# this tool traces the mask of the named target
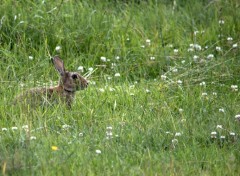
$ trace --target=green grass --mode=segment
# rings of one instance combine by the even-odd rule
[[[239,114],[240,104],[239,91],[231,89],[231,85],[239,85],[240,35],[240,5],[237,0],[225,1],[176,1],[176,5],[169,1],[143,1],[139,3],[116,1],[59,1],[11,1],[4,0],[0,6],[0,99],[0,171],[2,175],[195,175],[237,175],[240,171],[239,124],[234,115]],[[90,74],[89,79],[91,83],[86,90],[78,92],[71,111],[62,105],[52,107],[22,109],[11,104],[15,96],[27,89],[47,84],[58,79],[58,75],[50,62],[49,57],[57,54],[63,59],[68,70],[76,70],[80,66],[84,67],[84,75]],[[199,51],[189,45],[202,46]],[[216,138],[211,138],[211,132],[217,132]],[[106,57],[108,62],[101,61],[100,57]],[[60,51],[55,50],[56,46],[62,46]],[[91,73],[87,70],[91,67],[95,70]],[[215,55],[212,59],[207,58],[211,54]],[[224,24],[219,24],[219,20],[224,20]],[[215,47],[221,47],[221,51],[217,51]],[[23,125],[28,125],[28,129],[24,129]],[[234,40],[227,40],[230,36]],[[100,150],[100,155],[95,151]],[[190,47],[194,51],[188,51]],[[120,76],[116,77],[117,72]]]

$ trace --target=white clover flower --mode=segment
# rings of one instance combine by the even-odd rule
[[[150,90],[148,89],[144,90],[147,92],[145,93],[150,93]]]
[[[13,127],[10,129],[15,130],[19,129],[17,128],[19,127]]]
[[[237,135],[233,132],[228,133],[231,135],[229,136],[233,136]]]
[[[169,49],[170,48],[173,48],[173,44],[168,44]]]
[[[200,51],[202,50],[202,48],[199,44],[195,44],[194,43],[193,48],[195,48],[195,50]]]
[[[231,85],[231,89],[234,91],[238,91],[238,85]]]
[[[199,56],[195,55],[193,57],[194,62],[195,60],[196,62],[199,58]]]
[[[215,131],[211,132],[211,135],[217,135],[217,133],[218,132]]]
[[[204,81],[199,84],[201,86],[206,86],[206,83]]]
[[[232,41],[234,39],[232,37],[228,37],[227,40],[228,41]]]
[[[118,60],[120,59],[120,56],[116,56],[115,59]]]
[[[182,81],[180,80],[177,81],[178,84],[182,84]]]
[[[194,31],[194,35],[196,36],[199,32],[200,31]]]
[[[203,91],[202,96],[207,96],[208,95],[205,91],[204,93]]]
[[[33,56],[29,56],[29,60],[33,60]]]
[[[65,130],[71,127],[70,125],[65,124],[61,126],[63,127],[62,128]]]
[[[222,108],[220,108],[219,111],[220,112],[224,113],[226,111]]]
[[[61,50],[61,46],[56,46],[55,50],[58,52]]]
[[[221,47],[220,46],[216,46],[216,51],[220,51],[218,52],[222,51]]]
[[[141,45],[141,48],[145,48],[145,45]]]
[[[31,140],[36,140],[36,137],[35,136],[31,136],[30,139]]]
[[[224,24],[225,23],[224,20],[219,20],[219,24]]]
[[[220,139],[225,139],[227,137],[223,136],[220,136]]]
[[[120,77],[120,73],[115,73],[114,77],[115,76],[116,77]]]
[[[187,61],[184,60],[182,60],[181,63],[183,64]]]
[[[84,67],[83,66],[79,66],[77,69],[78,71],[83,72],[84,72]]]
[[[151,55],[150,60],[155,60],[155,58],[156,57],[152,56]]]
[[[107,130],[112,130],[114,128],[111,126],[106,127]]]
[[[235,115],[235,119],[240,120],[240,114],[236,114],[238,115]]]
[[[206,49],[210,48],[206,45],[205,48]]]
[[[188,48],[187,52],[188,51],[189,52],[193,52],[195,50],[192,48]]]
[[[101,154],[101,150],[96,150],[96,152],[95,150],[96,154]]]
[[[238,44],[236,43],[232,45],[233,48],[237,48],[238,46]]]
[[[5,128],[2,128],[2,131],[7,131],[9,129]]]
[[[81,131],[78,135],[79,137],[83,137],[83,133]]]
[[[217,125],[217,127],[215,128],[219,129],[223,129],[222,125]]]
[[[151,40],[149,39],[147,39],[146,42],[148,45],[151,45]]]
[[[172,70],[173,74],[174,73],[178,72],[178,70],[179,69],[175,68],[173,69]]]
[[[92,72],[93,70],[93,68],[91,67],[87,69],[89,70],[88,71]]]
[[[172,144],[175,145],[179,142],[178,141],[177,139],[172,139]]]
[[[175,49],[173,50],[176,55],[179,51],[178,49],[177,49]]]
[[[179,108],[179,112],[182,113],[183,111],[183,109],[181,108]]]
[[[213,92],[212,95],[216,96],[218,94],[215,92]]]
[[[128,94],[131,96],[132,96],[136,95],[133,93]]]
[[[107,61],[106,57],[102,56],[101,58],[100,56],[100,59],[102,62],[106,62]]]
[[[28,129],[28,125],[24,125],[23,124],[22,129]]]
[[[164,133],[169,134],[173,134],[171,132],[167,131]]]
[[[212,133],[211,131],[211,138],[217,138],[217,132],[213,131]]]
[[[176,138],[177,136],[181,136],[182,134],[180,132],[176,132],[175,134]]]
[[[102,88],[99,88],[100,93],[101,92],[105,92],[106,91]]]
[[[130,41],[130,38],[125,39],[128,41]]]
[[[213,54],[209,54],[207,57],[207,59],[211,59],[215,57],[214,56]]]
[[[111,92],[115,91],[115,89],[110,87],[109,90]]]
[[[113,134],[111,131],[107,131],[106,134],[107,139],[108,139],[112,138]]]

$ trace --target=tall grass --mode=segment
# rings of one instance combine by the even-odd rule
[[[2,175],[194,175],[237,175],[239,171],[239,124],[236,116],[239,112],[238,84],[239,62],[240,14],[238,1],[141,1],[137,2],[111,1],[12,1],[2,1],[0,8],[0,94],[1,98],[0,107],[0,167]],[[76,70],[82,65],[84,69],[82,75],[89,75],[90,85],[88,89],[78,93],[71,111],[62,105],[25,109],[11,105],[13,98],[21,92],[31,87],[48,85],[58,80],[58,75],[49,60],[52,55],[60,55],[69,70]],[[60,45],[60,50],[55,49]]]

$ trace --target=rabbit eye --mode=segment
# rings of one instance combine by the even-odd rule
[[[72,79],[77,79],[77,75],[75,74],[73,74],[72,77]]]

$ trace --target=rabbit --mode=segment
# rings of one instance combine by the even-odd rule
[[[59,56],[53,56],[55,57],[51,58],[53,64],[55,68],[58,72],[60,76],[59,82],[57,86],[53,87],[46,88],[35,88],[28,90],[16,98],[15,103],[25,103],[31,106],[32,105],[38,106],[39,105],[58,103],[62,102],[68,106],[70,108],[75,95],[76,91],[81,90],[82,90],[88,87],[88,81],[82,76],[79,73],[66,71],[64,65],[63,61],[61,60]]]

